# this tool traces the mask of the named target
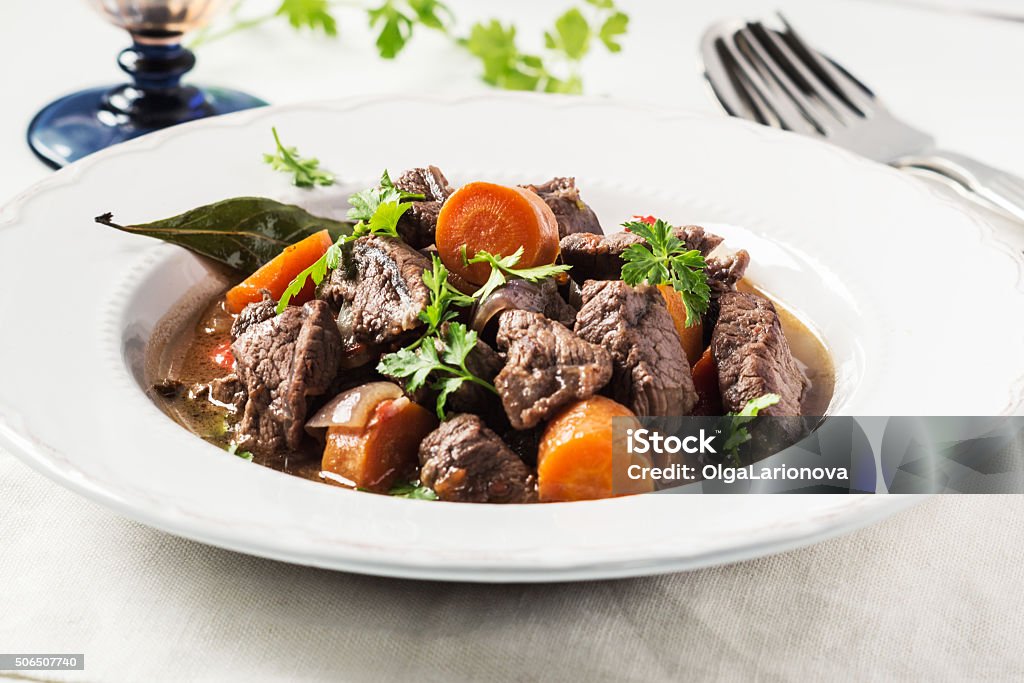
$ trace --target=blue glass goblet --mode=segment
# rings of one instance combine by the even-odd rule
[[[58,168],[103,148],[169,126],[206,117],[267,105],[265,101],[239,91],[217,87],[200,87],[180,84],[181,78],[195,65],[195,55],[181,44],[183,33],[202,26],[223,6],[232,0],[89,0],[108,20],[128,31],[134,43],[119,54],[118,64],[132,79],[132,83],[88,89],[65,96],[51,103],[36,114],[28,129],[28,143],[39,158],[52,167]]]

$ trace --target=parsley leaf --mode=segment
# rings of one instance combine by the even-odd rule
[[[337,36],[337,25],[336,20],[330,11],[330,3],[326,0],[282,0],[281,4],[274,15],[286,17],[290,25],[297,29],[305,27],[315,31],[320,28],[327,36]]]
[[[369,221],[381,204],[421,200],[425,199],[424,195],[404,191],[397,188],[392,181],[386,169],[382,175],[377,187],[372,187],[353,195],[349,199],[351,207],[348,212],[348,218],[355,220]]]
[[[616,53],[622,51],[622,46],[617,40],[618,37],[624,35],[628,29],[629,18],[626,14],[617,11],[607,18],[602,25],[599,32],[599,38],[609,52]]]
[[[735,466],[739,466],[739,447],[751,440],[751,436],[745,425],[754,420],[758,415],[760,411],[778,403],[782,398],[777,394],[770,393],[748,400],[739,413],[730,413],[725,417],[723,452],[729,454],[730,458]]]
[[[447,6],[438,0],[407,0],[403,3],[396,0],[386,0],[381,6],[367,10],[371,28],[381,25],[380,32],[375,42],[380,56],[385,59],[392,59],[400,53],[413,34],[414,28],[417,23],[429,28],[446,32],[453,17]]]
[[[592,34],[590,26],[583,14],[578,8],[571,8],[555,20],[555,33],[549,32],[545,34],[545,43],[548,48],[560,51],[572,60],[580,60],[586,55],[590,48],[590,43]]]
[[[313,158],[302,158],[295,147],[285,147],[281,142],[275,126],[272,131],[276,146],[276,153],[263,155],[264,162],[271,165],[274,170],[293,174],[293,182],[296,186],[309,188],[315,185],[327,186],[334,184],[334,175],[319,168],[319,159]]]
[[[632,287],[645,282],[651,285],[670,285],[679,292],[687,312],[686,326],[689,327],[698,323],[701,315],[706,312],[709,304],[710,292],[706,276],[706,262],[699,251],[686,249],[685,244],[673,234],[672,226],[658,218],[652,225],[638,221],[624,223],[622,227],[646,240],[647,245],[633,244],[622,253],[623,264],[621,274],[623,280]]]
[[[253,459],[253,454],[248,451],[238,451],[238,443],[231,443],[225,450],[230,454],[251,462]]]
[[[507,283],[507,276],[522,279],[532,283],[536,283],[569,270],[572,266],[561,264],[552,264],[520,269],[514,268],[523,256],[524,250],[522,246],[511,255],[506,257],[496,256],[486,251],[480,251],[472,258],[467,258],[467,248],[463,244],[462,251],[462,257],[465,264],[488,263],[491,267],[491,273],[486,283],[474,293],[473,297],[480,300],[485,299],[497,289]]]
[[[396,484],[389,490],[388,495],[396,497],[423,500],[438,500],[437,494],[430,488],[422,485],[418,482],[405,482]]]

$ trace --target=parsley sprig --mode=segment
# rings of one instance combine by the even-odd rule
[[[554,264],[525,268],[515,268],[521,259],[524,253],[523,247],[519,247],[514,253],[506,257],[501,257],[482,250],[477,252],[474,257],[468,258],[466,245],[463,245],[461,252],[463,261],[466,265],[481,263],[488,263],[491,267],[491,273],[484,285],[473,294],[473,299],[484,300],[500,287],[507,283],[507,278],[511,277],[525,280],[532,283],[536,283],[568,271],[572,266],[561,264]]]
[[[334,184],[334,175],[320,168],[318,159],[314,157],[302,158],[295,147],[287,147],[282,144],[277,129],[273,126],[272,131],[276,146],[276,152],[272,154],[266,152],[263,156],[264,162],[271,165],[274,170],[293,174],[293,184],[299,187],[309,188],[315,185],[328,186]]]
[[[380,27],[375,43],[380,56],[385,59],[392,59],[400,53],[412,36],[417,25],[447,33],[454,20],[454,16],[448,7],[438,0],[386,0],[382,5],[367,10],[370,26],[374,28]]]
[[[425,195],[400,190],[393,183],[387,170],[385,170],[377,186],[359,192],[350,197],[349,202],[352,206],[347,213],[348,218],[355,220],[370,220],[380,205],[387,203],[397,203],[409,201],[423,200]]]
[[[445,4],[438,0],[383,0],[383,4],[372,6],[359,2],[354,9],[363,12],[376,33],[375,45],[381,58],[392,59],[402,51],[418,26],[447,33],[454,22],[454,16]],[[222,39],[241,31],[254,28],[276,20],[284,19],[296,30],[308,30],[332,38],[338,36],[338,5],[350,6],[354,3],[343,3],[336,0],[281,0],[275,11],[261,14],[247,14],[242,7],[251,4],[244,0],[236,0],[229,15],[231,23],[224,28],[208,27],[198,32],[188,46],[193,48]]]
[[[698,250],[687,250],[684,242],[675,236],[671,226],[660,218],[652,224],[638,221],[624,223],[622,227],[646,240],[647,245],[635,244],[628,247],[622,254],[623,265],[621,271],[622,280],[632,286],[646,282],[651,285],[670,285],[679,292],[687,312],[686,326],[689,327],[698,323],[701,315],[707,311],[710,297],[710,289],[707,283],[705,259]]]
[[[374,202],[373,210],[366,219],[360,219],[350,234],[340,236],[317,261],[299,273],[289,284],[281,296],[276,309],[278,314],[282,313],[287,307],[292,298],[299,294],[310,279],[318,286],[324,280],[328,272],[338,267],[342,257],[342,250],[345,245],[361,237],[369,235],[398,238],[397,225],[400,218],[411,206],[400,197],[388,195],[387,201]],[[353,210],[359,208],[363,212],[368,205],[360,203],[357,208],[355,195],[349,200],[353,205]],[[389,177],[386,170],[383,177]]]
[[[432,254],[432,269],[423,272],[423,280],[430,293],[430,302],[419,315],[419,319],[427,324],[427,330],[417,345],[429,337],[435,337],[443,324],[454,319],[459,313],[452,307],[467,307],[472,305],[475,301],[474,297],[469,296],[454,288],[448,280],[448,271],[441,260],[436,254]]]
[[[343,2],[339,0],[281,0],[275,11],[262,14],[248,13],[242,9],[251,5],[247,0],[235,0],[226,26],[219,24],[199,30],[189,45],[193,48],[272,21],[285,20],[297,30],[305,30],[337,38],[341,5],[347,6],[348,11],[362,13],[373,29],[376,49],[382,58],[391,59],[399,55],[419,28],[438,31],[450,37],[481,61],[483,69],[482,80],[493,86],[507,89],[567,93],[582,93],[581,64],[596,43],[601,43],[611,54],[622,51],[620,39],[628,31],[629,17],[617,7],[614,0],[587,0],[564,11],[543,35],[545,50],[541,53],[522,52],[518,46],[516,25],[495,19],[474,23],[468,36],[454,36],[455,16],[442,0],[368,0]]]
[[[506,27],[498,19],[473,24],[469,37],[459,42],[481,61],[483,68],[483,80],[490,85],[507,89],[576,94],[583,92],[583,84],[580,69],[581,62],[590,52],[595,39],[600,41],[609,52],[616,53],[622,50],[619,38],[627,32],[629,17],[617,8],[613,0],[586,0],[586,6],[570,8],[556,19],[553,28],[544,33],[545,56],[522,52],[517,45],[517,29],[512,23]],[[553,62],[568,65],[568,72],[557,73],[549,67]]]
[[[436,412],[440,420],[445,420],[445,405],[448,397],[466,382],[474,383],[493,393],[497,393],[493,384],[474,375],[466,366],[467,358],[478,342],[476,332],[457,322],[447,322],[443,336],[439,334],[423,337],[416,346],[403,348],[393,353],[383,356],[377,367],[378,372],[385,375],[406,380],[406,390],[412,394],[427,385],[438,392],[436,403]]]
[[[782,398],[777,394],[770,393],[748,400],[739,413],[729,413],[725,418],[723,452],[729,454],[730,458],[735,466],[740,466],[739,453],[739,447],[750,441],[752,437],[745,426],[756,418],[760,411],[778,403]]]

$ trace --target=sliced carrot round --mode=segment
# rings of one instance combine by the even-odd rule
[[[472,258],[478,251],[486,251],[497,256],[508,256],[523,248],[523,254],[516,268],[526,268],[554,263],[559,253],[559,238],[557,221],[549,206],[536,194],[523,188],[506,186],[485,182],[473,182],[462,187],[450,196],[441,209],[437,220],[436,242],[439,255],[448,269],[454,274],[475,285],[483,285],[490,273],[490,266],[485,263],[465,265],[462,258],[463,245],[468,257]]]
[[[267,289],[273,298],[278,299],[283,295],[284,291],[295,277],[323,256],[333,242],[328,230],[322,230],[284,249],[280,254],[257,270],[242,282],[227,292],[225,299],[227,308],[231,313],[238,314],[247,304],[262,301],[262,290]],[[292,298],[291,304],[300,305],[312,299],[315,292],[315,284],[310,279],[299,295]]]

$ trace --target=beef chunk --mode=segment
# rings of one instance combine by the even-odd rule
[[[443,173],[435,165],[424,168],[414,168],[403,173],[395,182],[395,186],[400,190],[424,195],[425,200],[412,202],[410,207],[399,221],[397,229],[403,240],[414,248],[422,249],[434,243],[438,215],[441,207],[453,191]]]
[[[570,273],[576,281],[595,280],[611,280],[620,278],[622,263],[621,255],[631,244],[646,244],[642,238],[630,232],[624,231],[605,236],[581,233],[568,235],[560,240],[560,248],[562,260],[573,268]]]
[[[497,341],[500,350],[507,352],[507,362],[494,381],[512,426],[517,429],[529,429],[548,419],[561,407],[572,401],[588,398],[606,385],[612,376],[611,356],[605,349],[579,338],[564,326],[537,313],[518,310],[503,312],[500,317]]]
[[[233,340],[238,338],[253,326],[275,317],[277,304],[268,290],[262,290],[263,298],[260,302],[250,303],[244,308],[234,321],[231,328],[231,336]]]
[[[420,476],[422,483],[432,488],[441,500],[463,502],[498,503],[531,503],[537,500],[536,479],[520,458],[474,414],[459,414],[444,422],[421,443],[419,453],[421,467]]]
[[[418,317],[429,302],[429,292],[422,279],[423,272],[431,266],[425,256],[398,240],[373,236],[367,236],[356,239],[345,252],[340,267],[333,271],[320,290],[319,297],[339,311],[338,324],[347,348],[362,346],[387,349],[400,344],[408,333],[422,324]]]
[[[619,280],[587,281],[582,288],[583,306],[578,314],[575,329],[577,335],[610,351],[613,360],[612,397],[641,416],[688,415],[696,403],[697,397],[687,360],[671,317],[660,292],[654,287],[642,286],[634,288]]]
[[[604,234],[596,214],[581,199],[574,178],[557,177],[540,185],[528,185],[522,186],[540,196],[552,210],[558,223],[560,237],[579,233]]]
[[[759,412],[763,415],[786,416],[800,416],[800,405],[803,393],[810,384],[794,359],[773,304],[763,297],[741,292],[725,292],[719,298],[719,318],[711,337],[711,349],[719,374],[719,384],[724,409],[731,412],[739,412],[749,400],[770,393],[779,394],[780,402]]]
[[[707,259],[706,274],[712,297],[717,297],[726,292],[735,290],[737,282],[742,279],[750,262],[750,254],[745,250],[740,250],[733,254],[721,257],[715,256]]]
[[[685,244],[687,249],[696,250],[706,257],[724,241],[723,238],[713,233],[707,232],[703,227],[694,225],[687,225],[673,228],[673,234]]]
[[[606,236],[583,234],[568,235],[560,240],[560,248],[563,261],[573,267],[570,273],[577,282],[588,280],[612,280],[620,278],[622,263],[621,255],[632,244],[646,244],[645,240],[632,232],[622,231]],[[706,232],[701,226],[685,226],[673,228],[674,235],[685,243],[688,249],[696,249],[706,256],[722,242],[722,237]]]
[[[333,382],[338,371],[342,340],[328,305],[322,301],[312,301],[301,307],[289,307],[280,315],[252,326],[233,343],[232,350],[236,360],[237,373],[244,385],[248,397],[240,425],[240,433],[247,448],[264,452],[298,449],[302,439],[309,397],[323,394]]]
[[[236,412],[241,410],[247,399],[246,386],[234,372],[224,377],[212,380],[209,384],[209,397],[212,402],[219,404]]]

